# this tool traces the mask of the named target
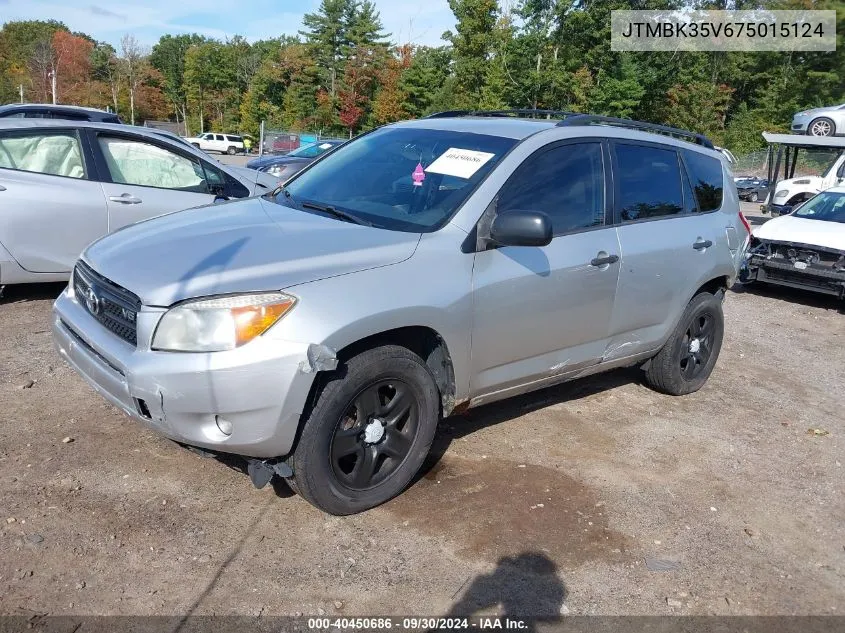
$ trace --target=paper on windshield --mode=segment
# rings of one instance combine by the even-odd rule
[[[328,149],[332,147],[332,145],[328,143],[324,143],[320,145],[319,144],[319,148],[324,150]]]
[[[491,159],[495,156],[494,154],[477,151],[458,148],[450,148],[425,169],[426,172],[451,176],[468,179],[470,178]]]

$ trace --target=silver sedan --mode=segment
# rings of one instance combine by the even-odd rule
[[[223,165],[174,136],[152,129],[105,123],[32,119],[0,119],[0,285],[67,280],[79,255],[88,244],[127,225],[167,213],[227,199],[242,198],[267,193],[279,182],[271,175],[244,168]]]
[[[845,135],[845,103],[832,106],[812,109],[800,112],[794,115],[791,127],[792,133],[805,134],[813,136],[824,136]]]

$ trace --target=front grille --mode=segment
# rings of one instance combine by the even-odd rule
[[[100,323],[110,331],[122,339],[133,345],[137,345],[136,321],[141,305],[140,299],[132,293],[95,272],[80,260],[75,267],[73,276],[74,292],[78,302]]]

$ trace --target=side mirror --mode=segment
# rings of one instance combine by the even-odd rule
[[[511,210],[496,215],[490,228],[490,242],[497,245],[506,246],[546,246],[553,240],[552,223],[548,216],[541,212],[525,210]]]

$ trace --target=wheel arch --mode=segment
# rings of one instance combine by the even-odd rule
[[[443,336],[430,326],[413,325],[400,327],[375,333],[356,340],[339,349],[337,353],[338,362],[342,362],[367,350],[386,345],[397,345],[410,350],[422,358],[434,378],[440,392],[443,415],[448,415],[455,407],[456,382],[454,366],[449,348]]]

